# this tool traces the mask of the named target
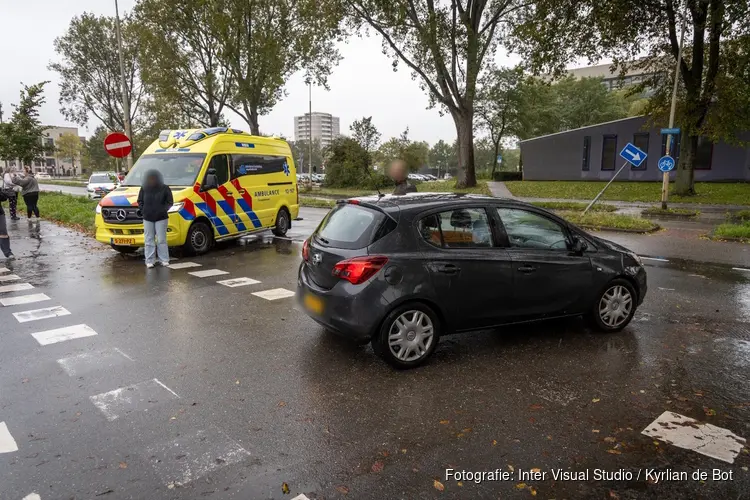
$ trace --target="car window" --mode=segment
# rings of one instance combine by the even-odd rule
[[[288,176],[290,171],[288,162],[286,157],[282,156],[271,156],[239,154],[231,154],[231,175],[233,179],[248,175],[257,175],[283,172]]]
[[[497,212],[505,228],[511,247],[541,249],[567,249],[567,240],[565,231],[561,225],[544,216],[521,209],[497,208]]]
[[[212,168],[216,170],[217,184],[219,186],[223,185],[229,181],[228,160],[228,155],[224,154],[219,154],[212,157],[210,161],[209,168],[210,170]],[[205,174],[208,175],[208,170]]]
[[[317,241],[325,245],[338,248],[355,249],[363,248],[371,243],[377,230],[386,216],[381,212],[354,204],[342,203],[330,211],[322,221],[314,234]]]
[[[475,248],[492,247],[492,238],[487,214],[484,209],[474,208],[461,208],[428,216],[418,222],[418,230],[422,238],[430,244],[447,248]]]

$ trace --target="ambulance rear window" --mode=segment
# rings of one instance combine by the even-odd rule
[[[204,162],[206,155],[194,153],[176,153],[174,154],[162,154],[142,155],[133,167],[123,182],[122,186],[138,186],[142,185],[144,174],[150,170],[156,170],[160,172],[167,186],[190,186],[194,184]]]

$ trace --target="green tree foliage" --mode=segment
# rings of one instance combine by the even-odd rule
[[[169,103],[191,122],[195,122],[205,127],[219,126],[223,121],[222,113],[232,89],[231,79],[221,59],[221,42],[215,27],[219,21],[216,2],[209,0],[193,0],[176,4],[159,0],[140,0],[134,9],[132,26],[137,27],[140,66],[142,70],[142,77],[151,94]]]
[[[370,159],[369,154],[355,139],[341,136],[335,139],[328,149],[327,154],[325,186],[330,187],[361,187],[367,185],[371,179],[368,171]]]
[[[92,136],[86,140],[83,146],[81,155],[82,169],[87,172],[100,171],[116,171],[116,161],[113,157],[109,156],[104,148],[104,140],[109,132],[103,125],[99,125],[95,130]]]
[[[215,25],[221,41],[222,62],[228,69],[234,81],[235,87],[228,106],[247,122],[252,134],[260,135],[259,116],[267,113],[284,95],[284,84],[292,74],[304,69],[310,81],[327,87],[327,78],[340,57],[334,43],[344,35],[341,29],[342,8],[338,0],[266,0],[259,2],[244,0],[217,0],[220,12]]]
[[[750,26],[747,0],[671,0],[634,2],[627,0],[536,0],[534,14],[525,25],[519,27],[516,50],[524,55],[530,66],[538,72],[559,71],[571,61],[584,57],[592,61],[610,57],[621,72],[635,69],[650,75],[640,86],[656,90],[647,109],[656,123],[665,124],[668,113],[675,67],[679,65],[678,75],[680,102],[676,119],[684,135],[675,189],[678,194],[694,194],[693,164],[701,134],[717,141],[739,142],[738,133],[750,128],[750,82]],[[686,15],[687,32],[683,54],[679,62],[680,17],[684,11]]]
[[[488,137],[493,147],[493,159],[491,175],[492,177],[498,165],[497,157],[500,152],[502,139],[509,133],[513,134],[518,129],[518,119],[519,105],[521,101],[519,87],[522,81],[523,75],[520,68],[501,68],[487,72],[481,80],[480,91],[477,98],[477,105],[478,125],[488,133]]]
[[[59,74],[61,111],[66,119],[82,126],[87,125],[91,114],[111,130],[124,130],[120,72],[114,18],[86,13],[73,18],[66,33],[55,40],[54,45],[59,60],[48,67]],[[121,25],[122,33],[126,83],[130,104],[130,117],[134,134],[148,124],[149,118],[142,115],[142,106],[146,98],[146,92],[140,78],[140,68],[137,58],[138,37],[130,16],[125,16]]]
[[[442,172],[443,173],[447,172],[449,167],[454,166],[455,148],[441,139],[431,147],[428,156],[428,162],[431,167],[438,169],[438,173]]]
[[[80,138],[76,134],[70,133],[66,133],[61,135],[56,141],[57,151],[62,158],[70,160],[72,165],[72,169],[75,176],[76,168],[76,163],[80,156],[83,149],[83,145]]]
[[[309,141],[303,141],[294,141],[289,143],[292,151],[293,156],[298,173],[303,173],[308,174],[310,171],[310,145]],[[323,164],[324,152],[319,140],[312,140],[312,165],[319,170]]]
[[[423,141],[411,141],[409,138],[409,130],[408,128],[397,138],[392,138],[382,144],[378,149],[376,155],[378,163],[386,167],[394,160],[400,159],[405,161],[410,172],[416,171],[427,163],[430,150],[429,145]]]
[[[369,116],[353,122],[349,129],[352,133],[352,138],[358,142],[367,152],[371,154],[375,152],[380,141],[381,134],[372,122],[372,117]]]
[[[429,95],[433,104],[437,104],[453,118],[459,144],[459,187],[470,187],[476,185],[473,141],[475,105],[478,79],[491,62],[500,43],[506,40],[520,20],[524,18],[532,4],[519,0],[345,0],[354,21],[369,26],[383,38],[385,50],[394,56],[394,69],[399,61],[407,65]]]
[[[10,133],[10,138],[5,140],[10,144],[10,150],[14,158],[20,159],[22,165],[32,165],[35,160],[41,160],[46,154],[51,152],[51,148],[43,142],[44,132],[47,128],[41,122],[39,118],[39,109],[46,102],[43,94],[44,86],[49,82],[41,82],[30,86],[25,85],[21,91],[18,104],[13,105],[14,110],[9,125],[5,130]]]

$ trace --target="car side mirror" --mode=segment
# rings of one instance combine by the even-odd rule
[[[587,250],[588,246],[585,240],[578,237],[573,237],[573,243],[571,251],[577,255],[581,255]]]
[[[218,179],[216,175],[216,170],[212,168],[209,168],[202,187],[202,190],[205,191],[212,189],[218,189]]]

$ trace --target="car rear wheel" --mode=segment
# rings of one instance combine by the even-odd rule
[[[285,208],[281,208],[277,215],[276,223],[273,229],[272,228],[272,233],[277,236],[285,236],[287,232],[290,227],[290,216],[288,212]]]
[[[379,332],[372,340],[373,348],[377,354],[394,367],[401,369],[414,368],[424,363],[435,350],[440,335],[440,323],[437,314],[429,307],[420,303],[411,303],[398,307],[387,316],[383,323]]]
[[[136,247],[117,245],[112,244],[111,247],[116,251],[123,254],[132,254],[136,253],[137,249],[137,247]]]
[[[184,248],[191,254],[196,255],[200,255],[205,253],[210,249],[213,238],[213,233],[210,226],[207,223],[199,221],[192,224],[188,232]]]
[[[590,313],[590,318],[594,326],[599,330],[605,332],[614,332],[622,330],[631,321],[636,309],[636,293],[633,287],[627,280],[621,279],[615,279],[609,283],[598,297]]]

